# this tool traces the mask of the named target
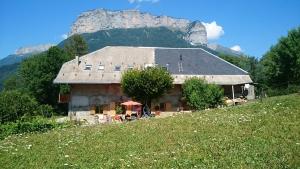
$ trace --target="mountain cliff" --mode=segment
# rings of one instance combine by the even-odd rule
[[[155,27],[166,27],[171,30],[180,31],[184,33],[184,39],[190,43],[195,45],[202,44],[207,44],[207,33],[205,28],[203,24],[199,21],[190,21],[186,19],[178,19],[167,16],[157,16],[135,10],[112,11],[103,9],[97,9],[81,13],[73,24],[69,33],[69,36],[75,34],[92,33],[103,30],[118,29],[140,28]]]

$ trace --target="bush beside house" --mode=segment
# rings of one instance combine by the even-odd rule
[[[223,90],[218,86],[214,84],[208,84],[205,80],[198,78],[194,77],[187,80],[185,82],[182,87],[183,89],[183,94],[184,98],[187,102],[191,109],[196,110],[202,110],[208,108],[214,108],[223,103]]]

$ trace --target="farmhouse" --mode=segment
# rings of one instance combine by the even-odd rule
[[[181,98],[182,94],[181,90],[181,86],[187,78],[194,77],[201,77],[210,83],[214,83],[224,88],[224,94],[230,98],[236,98],[246,93],[247,99],[254,99],[254,87],[251,85],[252,81],[247,72],[236,66],[220,58],[201,48],[173,48],[151,47],[135,47],[109,46],[88,54],[81,57],[77,57],[69,62],[64,63],[59,73],[54,81],[57,84],[68,84],[71,86],[70,97],[68,101],[69,105],[69,115],[83,116],[87,116],[99,113],[114,115],[116,105],[129,99],[122,92],[120,86],[121,77],[123,72],[129,69],[143,69],[147,67],[160,66],[164,68],[170,72],[174,79],[174,88],[164,96],[158,100],[154,100],[150,108],[159,107],[160,111],[175,111],[181,108],[185,109],[186,105]]]

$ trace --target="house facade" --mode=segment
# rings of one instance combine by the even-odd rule
[[[152,102],[151,109],[158,108],[162,111],[175,111],[186,108],[185,103],[181,101],[182,93],[181,86],[187,78],[198,77],[205,79],[209,83],[214,83],[223,87],[225,95],[231,98],[236,98],[244,94],[247,89],[246,97],[249,99],[254,99],[254,87],[251,85],[252,81],[248,73],[240,68],[200,48],[171,48],[149,47],[135,47],[109,46],[88,54],[81,57],[77,57],[69,62],[64,63],[54,82],[58,84],[69,84],[71,87],[69,103],[69,116],[84,117],[100,113],[114,115],[115,113],[115,107],[121,103],[130,99],[121,91],[120,82],[122,73],[129,69],[143,69],[147,67],[160,66],[170,72],[174,79],[174,88],[162,97]]]

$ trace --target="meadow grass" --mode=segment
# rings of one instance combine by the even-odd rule
[[[122,124],[117,124],[83,127],[74,127],[62,129],[55,129],[49,132],[17,135],[12,136],[0,141],[0,168],[300,168],[300,95],[289,95],[287,96],[275,97],[266,99],[261,102],[255,102],[244,105],[178,115],[169,118],[143,120]]]

